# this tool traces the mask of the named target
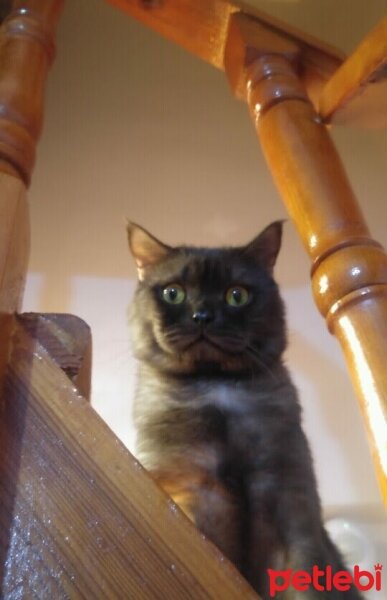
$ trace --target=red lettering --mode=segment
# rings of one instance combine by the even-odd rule
[[[287,590],[291,586],[298,591],[308,591],[311,585],[313,586],[316,591],[332,591],[332,588],[344,592],[350,590],[352,585],[356,586],[360,591],[368,591],[375,585],[376,591],[381,591],[382,585],[382,565],[376,564],[374,576],[370,571],[360,569],[359,565],[355,565],[353,576],[350,572],[343,570],[333,573],[332,567],[328,564],[324,571],[315,564],[312,568],[312,575],[305,571],[293,571],[289,569],[283,571],[270,569],[267,570],[269,578],[269,589],[270,597],[274,598],[278,592],[282,592]]]
[[[347,591],[350,589],[352,582],[352,577],[350,573],[346,571],[339,571],[334,574],[333,579],[333,584],[334,588],[340,591]]]
[[[380,591],[381,589],[381,569],[377,570],[376,570],[375,574],[376,584],[376,591]]]
[[[332,589],[332,568],[329,564],[326,568],[326,589],[327,591],[331,591]]]
[[[314,565],[312,569],[312,575],[313,587],[318,591],[325,591],[326,588],[318,583],[320,576],[324,577],[325,573],[324,571],[319,569],[318,566]]]
[[[305,571],[298,571],[293,574],[292,581],[292,585],[296,590],[301,591],[307,591],[309,588],[310,584],[312,580],[310,574]]]
[[[353,580],[356,587],[361,591],[368,591],[373,587],[374,583],[374,577],[370,572],[365,570],[361,571],[358,565],[355,565],[354,570],[354,575]],[[360,582],[360,579],[366,577],[368,581],[365,584]]]
[[[278,592],[287,590],[290,584],[290,577],[292,572],[291,568],[284,571],[279,571],[271,569],[267,570],[269,577],[269,589],[270,597],[274,597],[276,594]],[[277,581],[278,578],[284,579],[282,583]]]

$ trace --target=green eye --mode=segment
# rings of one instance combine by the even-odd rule
[[[170,304],[180,304],[184,301],[186,297],[186,293],[183,287],[178,284],[172,284],[164,288],[162,294],[164,301]]]
[[[250,298],[250,295],[247,289],[241,286],[235,286],[228,289],[225,298],[228,305],[235,307],[240,307],[246,305]]]

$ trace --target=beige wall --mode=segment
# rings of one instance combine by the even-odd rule
[[[92,402],[110,425],[131,447],[134,439],[129,417],[135,365],[131,361],[125,312],[134,283],[134,270],[126,248],[125,217],[136,220],[168,243],[186,242],[210,245],[245,242],[272,220],[287,216],[268,173],[245,108],[232,98],[223,74],[185,53],[101,2],[86,0],[67,3],[59,34],[58,55],[49,84],[44,134],[39,147],[39,157],[30,195],[31,200],[33,243],[25,308],[42,311],[73,312],[85,318],[93,327],[95,360]],[[336,342],[328,334],[311,301],[309,289],[309,264],[292,226],[288,223],[277,273],[288,307],[290,342],[288,361],[300,390],[305,411],[305,423],[316,460],[324,504],[333,511],[348,507],[381,506],[357,406]],[[255,2],[257,6],[269,10],[349,52],[383,12],[385,1],[341,0],[305,0],[301,2]],[[335,138],[375,237],[386,244],[386,201],[387,133],[346,130],[334,130]]]

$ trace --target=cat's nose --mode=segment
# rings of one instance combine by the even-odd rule
[[[193,321],[199,325],[203,325],[208,323],[212,321],[214,317],[211,311],[207,309],[201,309],[196,311],[195,311],[192,316]]]

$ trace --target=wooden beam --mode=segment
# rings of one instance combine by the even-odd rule
[[[163,36],[219,69],[224,69],[224,56],[231,16],[241,11],[246,13],[259,26],[282,37],[284,41],[296,43],[302,50],[300,68],[301,77],[313,102],[317,102],[322,87],[342,63],[344,57],[341,52],[292,27],[249,6],[246,2],[235,0],[170,0],[164,3],[157,0],[106,0],[111,4],[133,17]],[[239,97],[237,88],[235,94]]]
[[[319,103],[319,111],[325,121],[342,125],[353,125],[370,128],[387,128],[387,16],[372,30],[326,84],[323,90]]]
[[[258,598],[235,569],[210,542],[206,541],[172,501],[163,493],[73,386],[71,382],[40,345],[25,329],[22,322],[17,322],[1,408],[0,438],[0,584],[4,598],[126,598],[157,599],[161,598],[224,599]]]
[[[226,47],[226,65],[232,65],[231,82],[235,81],[236,55],[239,59],[240,79],[245,81],[245,97],[269,167],[287,209],[312,260],[312,284],[315,300],[330,330],[339,338],[360,403],[382,494],[387,505],[387,370],[384,365],[387,352],[387,257],[379,243],[372,239],[339,157],[326,128],[310,103],[294,66],[294,60],[279,46],[275,37],[266,39],[266,47],[246,35],[239,16],[233,19],[232,27],[237,29],[230,44]],[[248,49],[255,51],[254,61],[247,61]],[[239,39],[240,49],[234,41]]]

